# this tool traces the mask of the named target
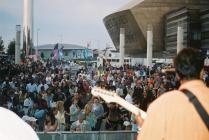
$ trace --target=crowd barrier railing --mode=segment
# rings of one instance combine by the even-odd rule
[[[38,136],[39,136],[40,140],[136,140],[137,133],[132,131],[97,131],[79,132],[71,132],[62,131],[58,132],[51,132],[47,133],[43,132],[37,132]]]

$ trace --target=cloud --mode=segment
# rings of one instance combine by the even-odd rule
[[[6,47],[8,43],[15,38],[15,26],[18,24],[22,24],[22,1],[20,0],[0,0],[0,37],[1,35],[4,41]]]
[[[38,15],[41,20],[52,21],[57,20],[57,21],[84,22],[94,22],[95,20],[96,19],[101,20],[105,16],[109,14],[113,11],[115,11],[111,9],[116,9],[116,6],[112,4],[111,0],[102,1],[100,0],[53,0],[36,0],[35,3],[35,14]],[[113,0],[116,1],[123,1],[121,0]]]
[[[40,44],[51,43],[58,41],[62,37],[63,42],[68,43],[82,44],[80,45],[86,44],[87,41],[92,40],[92,42],[100,42],[100,46],[104,46],[106,43],[104,42],[111,42],[110,38],[103,24],[103,18],[108,15],[115,11],[131,0],[34,0],[34,40],[36,40],[36,29],[40,28],[39,34],[39,38]],[[0,22],[1,27],[9,28],[14,27],[16,23],[21,22],[22,25],[22,19],[23,11],[23,0],[0,0],[0,9],[5,12],[2,14],[9,17],[5,22]],[[11,35],[14,33],[8,30],[7,34]],[[4,17],[1,14],[0,12],[0,17]],[[10,23],[7,25],[8,21]]]
[[[22,12],[23,12],[22,8],[23,2],[22,4],[22,0],[1,0],[0,3],[0,7],[1,11],[5,11],[4,12],[14,16],[22,16]]]

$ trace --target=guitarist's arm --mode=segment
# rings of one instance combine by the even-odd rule
[[[136,114],[138,115],[135,115],[135,119],[138,126],[142,127],[144,120],[144,118],[143,120],[140,114]]]
[[[146,117],[146,113],[141,110],[132,104],[128,103],[128,102],[121,98],[118,98],[119,103],[118,101],[118,103],[125,108],[131,112],[135,115],[135,119],[138,126],[142,127],[144,120]]]

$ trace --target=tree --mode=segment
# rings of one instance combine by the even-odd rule
[[[4,50],[4,43],[1,36],[0,37],[0,52],[3,52]]]
[[[14,40],[10,42],[8,46],[8,50],[7,51],[8,55],[15,55],[15,40]]]
[[[21,52],[20,57],[22,62],[25,62],[25,54],[23,50],[21,50]]]
[[[34,55],[36,51],[35,48],[31,47],[30,50],[30,54],[33,55]]]
[[[40,55],[43,60],[44,58],[45,57],[43,52],[42,51]]]

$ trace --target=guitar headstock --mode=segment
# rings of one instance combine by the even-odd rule
[[[104,99],[105,102],[109,103],[113,102],[118,104],[125,108],[129,111],[135,114],[139,114],[139,111],[143,119],[145,119],[147,115],[144,111],[138,108],[132,104],[129,103],[119,96],[118,97],[117,93],[109,91],[106,90],[98,87],[94,87],[91,92],[93,96],[102,97],[100,98]]]
[[[106,100],[104,101],[108,103],[113,102],[117,102],[118,95],[114,92],[108,91],[104,89],[97,87],[93,87],[95,88],[92,88],[91,92],[93,96],[101,97],[103,100]]]

